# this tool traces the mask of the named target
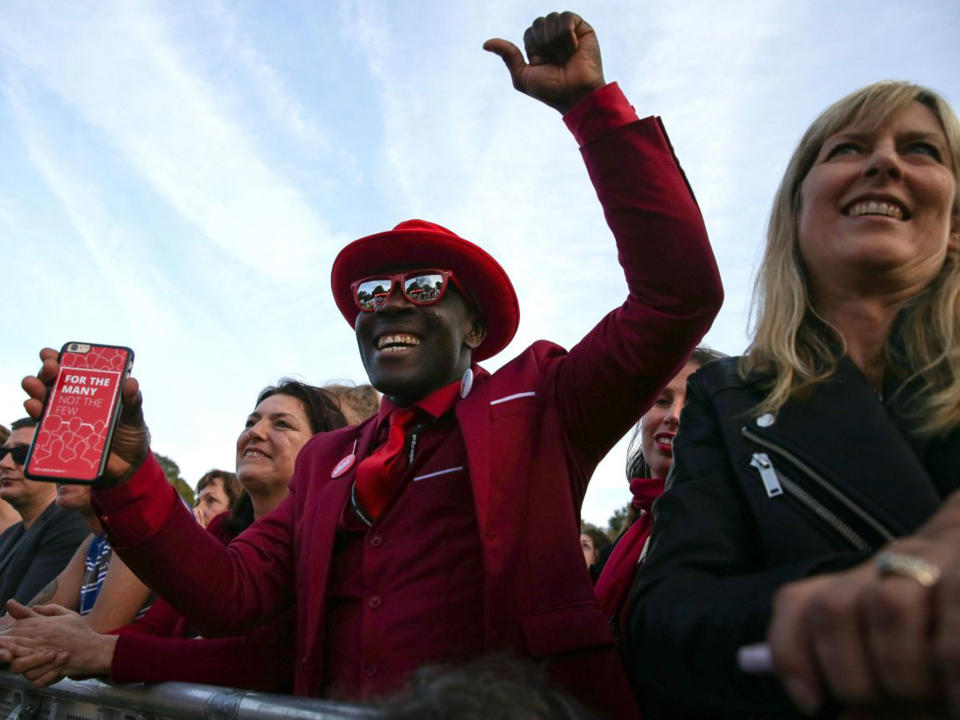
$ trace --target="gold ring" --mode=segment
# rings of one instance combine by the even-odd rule
[[[937,566],[921,558],[905,554],[893,552],[881,552],[875,558],[875,564],[879,574],[883,576],[899,576],[913,580],[925,588],[931,588],[938,582],[941,572]]]

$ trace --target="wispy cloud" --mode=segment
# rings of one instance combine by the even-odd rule
[[[340,242],[325,222],[314,213],[298,188],[274,170],[265,151],[231,112],[223,90],[205,81],[204,69],[189,48],[179,47],[170,21],[148,2],[118,2],[64,7],[57,14],[45,13],[41,7],[17,14],[17,24],[5,24],[1,36],[7,57],[29,68],[74,107],[86,122],[98,128],[151,187],[223,252],[263,274],[288,280],[305,280],[314,267],[324,240]],[[294,106],[274,81],[271,92],[286,104],[278,112]],[[270,70],[260,64],[261,88],[271,87]]]
[[[56,151],[51,145],[41,117],[30,106],[19,81],[8,74],[3,78],[3,95],[13,112],[17,127],[29,157],[55,197],[99,272],[94,278],[83,278],[83,282],[111,288],[114,296],[117,313],[125,316],[129,324],[146,323],[158,332],[172,335],[177,323],[175,318],[165,311],[165,305],[157,302],[157,296],[145,288],[140,278],[130,272],[130,268],[139,265],[135,246],[128,241],[136,233],[111,216],[104,198],[96,186],[67,165],[63,164]],[[51,257],[48,262],[48,272],[70,272],[76,261],[68,255],[58,261]],[[160,283],[160,295],[173,293],[173,287]]]

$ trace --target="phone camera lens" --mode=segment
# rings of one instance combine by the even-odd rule
[[[68,348],[72,351],[76,351],[77,347],[76,344],[71,344]]]

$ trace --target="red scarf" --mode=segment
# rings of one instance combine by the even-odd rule
[[[619,618],[625,606],[643,548],[651,531],[651,517],[650,509],[654,501],[664,492],[664,480],[659,478],[635,478],[630,481],[630,490],[633,495],[632,506],[641,513],[638,518],[622,533],[608,559],[595,586],[595,592],[605,616],[617,619],[615,625],[619,625]]]

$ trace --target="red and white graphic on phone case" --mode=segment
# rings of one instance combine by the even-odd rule
[[[62,354],[60,373],[51,392],[46,415],[36,439],[28,471],[38,474],[91,480],[96,478],[109,427],[110,415],[127,362],[128,354],[125,349],[94,347],[87,353],[66,352]]]

